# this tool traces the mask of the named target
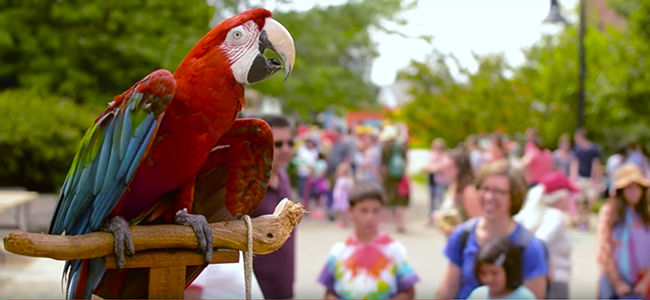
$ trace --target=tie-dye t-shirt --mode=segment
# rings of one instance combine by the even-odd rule
[[[390,299],[398,293],[413,287],[420,279],[406,260],[406,249],[400,242],[393,240],[388,234],[380,233],[374,240],[368,243],[359,243],[354,236],[348,237],[345,242],[339,242],[333,246],[325,266],[321,272],[318,282],[324,285],[326,289],[333,292],[341,299]]]

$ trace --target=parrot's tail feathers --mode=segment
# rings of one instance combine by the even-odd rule
[[[104,266],[103,259],[97,257],[96,259],[67,261],[64,268],[64,281],[67,281],[66,298],[69,299],[90,299],[95,288],[103,276],[106,270]]]
[[[64,265],[64,269],[62,277],[62,288],[64,291],[65,297],[67,300],[69,294],[71,281],[70,278],[70,271],[72,267],[72,265],[78,262],[79,261],[66,261]]]

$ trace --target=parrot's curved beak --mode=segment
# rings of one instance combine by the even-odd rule
[[[261,32],[259,39],[259,49],[260,53],[256,56],[250,69],[247,77],[249,83],[258,82],[269,78],[283,68],[285,73],[284,80],[288,78],[294,66],[295,58],[295,48],[293,38],[284,26],[272,18],[265,19],[265,25]],[[264,53],[266,49],[274,50],[282,59],[285,66],[276,58],[266,59]]]

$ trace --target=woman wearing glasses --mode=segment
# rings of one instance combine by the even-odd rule
[[[546,297],[547,276],[548,272],[546,250],[542,242],[522,226],[514,221],[512,217],[521,209],[526,191],[526,184],[524,176],[521,170],[513,168],[507,161],[501,160],[483,166],[479,173],[478,180],[478,201],[482,211],[482,215],[476,218],[471,219],[458,226],[450,236],[444,252],[449,262],[443,280],[436,295],[436,299],[466,299],[475,288],[479,287],[479,283],[475,277],[474,270],[477,252],[481,246],[490,239],[507,236],[511,242],[524,248],[522,255],[522,272],[524,279],[524,285],[533,292],[538,299],[542,299]]]

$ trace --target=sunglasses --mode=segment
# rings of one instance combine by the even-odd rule
[[[294,141],[292,140],[288,140],[286,141],[275,141],[274,144],[275,148],[280,148],[285,144],[289,147],[291,148],[294,147]]]

